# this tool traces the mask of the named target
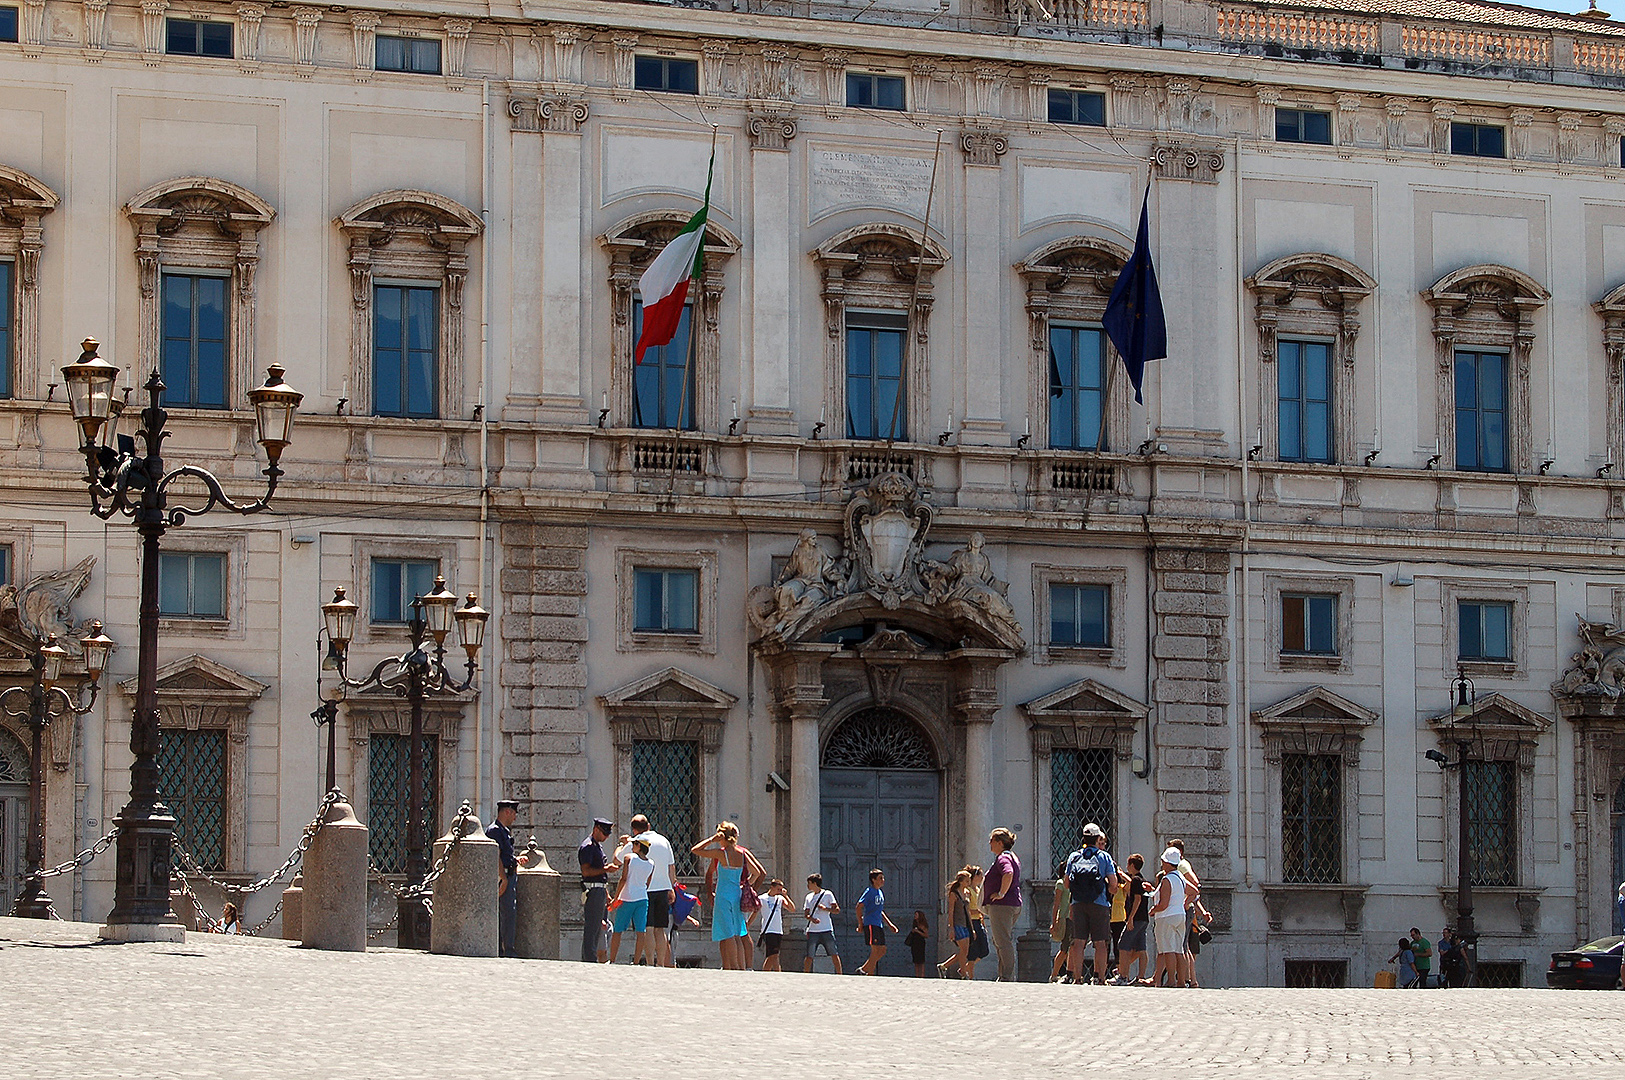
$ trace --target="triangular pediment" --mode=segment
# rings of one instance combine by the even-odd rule
[[[664,709],[673,711],[724,712],[738,702],[737,697],[687,672],[671,667],[625,685],[601,696],[598,700],[606,710]]]
[[[160,694],[180,694],[257,699],[266,691],[267,685],[208,658],[194,654],[162,666],[157,673],[156,686]],[[136,692],[137,679],[129,678],[119,683],[120,689],[132,695]]]
[[[1498,693],[1492,693],[1479,698],[1463,710],[1444,713],[1429,719],[1429,724],[1439,731],[1474,730],[1506,732],[1531,735],[1537,735],[1551,726],[1552,720]]]
[[[1099,720],[1117,718],[1125,720],[1141,720],[1148,714],[1148,707],[1143,703],[1087,677],[1020,706],[1032,723],[1072,721],[1083,719]]]
[[[1366,726],[1376,723],[1377,713],[1353,702],[1321,686],[1315,686],[1269,707],[1253,713],[1254,720],[1262,724]]]

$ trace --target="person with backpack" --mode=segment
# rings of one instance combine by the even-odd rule
[[[1118,871],[1110,855],[1105,851],[1106,835],[1098,824],[1092,822],[1085,825],[1083,832],[1083,846],[1067,857],[1066,876],[1070,893],[1073,931],[1069,967],[1073,983],[1084,983],[1083,964],[1086,943],[1094,946],[1094,981],[1104,984],[1106,980],[1111,932],[1111,899],[1117,888]]]

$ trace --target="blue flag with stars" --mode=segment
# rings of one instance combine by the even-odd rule
[[[1121,358],[1135,391],[1135,402],[1143,404],[1142,387],[1145,363],[1167,357],[1167,340],[1164,310],[1150,249],[1148,219],[1149,186],[1142,207],[1134,249],[1128,262],[1123,266],[1110,297],[1101,323]]]

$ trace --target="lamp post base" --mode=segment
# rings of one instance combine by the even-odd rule
[[[56,917],[53,908],[53,899],[38,879],[33,879],[15,899],[9,917],[48,920]]]
[[[103,941],[122,943],[153,942],[184,943],[186,931],[184,925],[178,923],[113,923],[100,926],[99,937]]]
[[[403,897],[398,900],[397,917],[397,948],[428,951],[430,945],[431,915],[420,899]]]

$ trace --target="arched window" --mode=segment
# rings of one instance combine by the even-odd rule
[[[861,710],[844,720],[831,734],[823,750],[821,767],[891,770],[935,770],[937,761],[929,736],[908,716],[893,708],[877,706]]]
[[[1607,389],[1605,430],[1607,460],[1625,463],[1625,382],[1621,382],[1625,375],[1625,283],[1611,291],[1593,306],[1604,322],[1603,341],[1606,359],[1605,385]]]
[[[43,241],[41,218],[55,208],[59,199],[47,186],[27,174],[0,164],[0,398],[39,396],[39,270]]]

